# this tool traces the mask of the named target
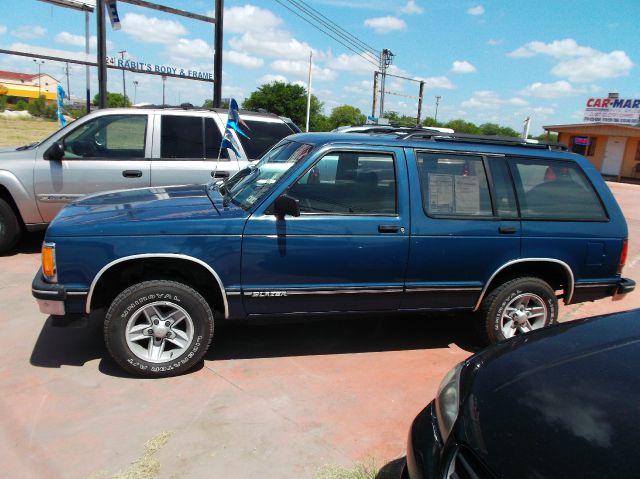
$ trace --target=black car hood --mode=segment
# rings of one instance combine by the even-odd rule
[[[464,393],[456,435],[460,442],[469,444],[496,476],[505,478],[636,477],[640,470],[637,442],[640,431],[640,375],[638,371],[640,356],[640,309],[554,327],[500,344],[473,358],[467,366],[473,377]]]

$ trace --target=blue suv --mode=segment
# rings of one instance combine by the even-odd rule
[[[50,225],[43,245],[42,268],[34,279],[32,291],[43,313],[59,316],[105,309],[104,334],[109,353],[126,371],[143,376],[158,377],[183,373],[202,359],[212,340],[215,322],[256,318],[436,310],[475,311],[484,338],[491,343],[555,323],[558,315],[558,298],[568,304],[624,294],[634,289],[635,283],[620,276],[627,252],[627,227],[620,208],[598,172],[582,157],[546,144],[422,131],[416,134],[300,134],[286,137],[253,166],[241,170],[225,182],[203,185],[150,188],[90,195],[65,207]]]

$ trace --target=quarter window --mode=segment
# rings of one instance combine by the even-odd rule
[[[417,162],[420,176],[422,197],[424,210],[431,216],[445,216],[484,217],[493,215],[486,174],[481,157],[450,154],[435,154],[417,152]]]
[[[65,159],[77,158],[97,158],[120,159],[145,158],[145,148],[147,115],[108,115],[98,117],[86,123],[75,129],[64,138]]]
[[[520,206],[521,218],[526,219],[552,219],[575,220],[590,220],[595,221],[607,219],[605,211],[592,185],[577,165],[571,162],[551,161],[532,159],[512,159],[512,163],[516,190]]]
[[[249,160],[253,160],[260,159],[269,149],[283,138],[294,133],[283,121],[257,121],[243,118],[244,123],[249,127],[247,128],[242,125],[238,125],[245,132],[250,139],[246,138],[240,134],[237,135]]]
[[[335,152],[325,156],[303,175],[289,190],[288,194],[292,197],[298,199],[301,213],[375,215],[393,215],[397,214],[396,195],[396,182],[394,157],[389,154],[346,152]]]

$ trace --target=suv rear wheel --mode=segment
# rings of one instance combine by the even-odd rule
[[[104,330],[106,345],[113,359],[123,368],[134,375],[148,377],[163,377],[174,376],[186,372],[203,358],[212,340],[214,328],[214,315],[206,300],[196,291],[187,285],[172,281],[154,280],[139,283],[128,288],[119,294],[112,303],[106,315]]]
[[[9,251],[17,242],[20,238],[22,231],[21,224],[12,207],[4,199],[0,198],[0,254],[3,254]]]
[[[557,321],[558,309],[558,303],[553,289],[543,280],[533,277],[520,277],[507,282],[493,290],[484,300],[481,311],[481,332],[485,341],[493,343],[518,335],[553,324]]]

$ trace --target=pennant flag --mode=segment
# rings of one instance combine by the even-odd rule
[[[119,17],[117,9],[117,0],[109,0],[107,3],[107,8],[111,24],[113,30],[120,30],[121,26]]]
[[[66,121],[63,114],[64,110],[63,109],[63,101],[66,95],[66,94],[61,84],[57,84],[57,116],[60,123],[62,127],[66,126]]]
[[[235,141],[230,131],[226,129],[221,144],[221,148],[227,148],[232,150],[235,154],[237,158],[240,158],[241,156],[235,143]]]
[[[220,148],[230,148],[235,154],[238,159],[241,157],[239,149],[231,132],[232,129],[244,137],[250,139],[245,132],[241,129],[239,125],[243,125],[246,129],[250,129],[246,123],[240,118],[238,110],[238,105],[235,99],[231,98],[228,113],[228,119]]]

